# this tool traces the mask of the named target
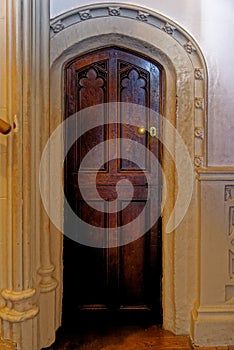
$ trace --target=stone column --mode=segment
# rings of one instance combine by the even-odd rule
[[[6,245],[7,254],[5,260],[7,272],[5,287],[1,292],[4,303],[0,310],[1,334],[2,338],[16,342],[18,350],[37,350],[48,345],[53,341],[55,332],[54,319],[54,294],[57,283],[52,276],[54,268],[50,260],[49,220],[42,207],[40,200],[38,181],[38,174],[41,152],[49,135],[49,0],[7,0],[7,7],[7,103],[8,118],[13,126],[13,130],[8,140],[8,210],[7,214],[8,220],[6,231]]]
[[[49,0],[43,1],[37,0],[36,3],[36,18],[39,38],[37,48],[36,47],[37,52],[36,56],[38,59],[37,65],[38,75],[40,79],[37,83],[38,110],[36,111],[36,120],[38,132],[40,132],[40,142],[39,146],[41,155],[50,135],[49,94],[50,86],[50,57],[49,53],[50,43],[50,37],[49,32],[50,28],[49,5]],[[41,202],[40,203],[40,207],[38,220],[40,223],[40,267],[38,271],[40,278],[40,289],[41,293],[40,298],[40,329],[41,339],[47,339],[46,346],[51,344],[54,340],[56,324],[55,318],[56,300],[56,293],[57,281],[53,278],[54,266],[51,262],[50,249],[50,223],[49,218]],[[47,168],[43,175],[43,182],[41,185],[48,189],[47,193],[49,194],[49,181],[50,161],[48,156],[47,164]]]

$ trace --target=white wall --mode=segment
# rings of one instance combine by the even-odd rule
[[[209,129],[209,137],[208,141],[209,151],[209,165],[226,166],[234,166],[234,146],[231,144],[234,139],[234,118],[233,114],[234,108],[234,42],[232,39],[233,26],[234,4],[234,0],[179,0],[175,1],[169,0],[130,0],[127,4],[133,4],[147,8],[163,14],[181,25],[195,38],[202,49],[208,65],[209,77],[209,111],[208,115]],[[96,0],[92,1],[65,0],[51,0],[51,18],[69,10],[86,5],[101,2]],[[118,0],[118,3],[125,3],[125,1]],[[114,3],[114,1],[109,1],[108,4]]]

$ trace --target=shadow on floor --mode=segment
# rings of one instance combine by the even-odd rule
[[[192,350],[188,336],[174,336],[171,332],[163,330],[160,325],[153,325],[143,319],[139,323],[139,317],[134,320],[125,319],[125,321],[117,319],[106,319],[101,321],[93,319],[90,321],[89,319],[83,320],[82,324],[79,325],[61,328],[57,333],[57,337],[55,345],[50,350],[150,350],[164,350],[168,349],[179,350]]]

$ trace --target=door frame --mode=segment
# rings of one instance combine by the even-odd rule
[[[82,20],[69,24],[69,18],[74,20],[74,11],[53,20],[51,26],[51,130],[55,129],[61,122],[64,116],[63,95],[63,66],[73,58],[92,50],[107,46],[118,46],[138,52],[160,63],[165,73],[165,108],[164,112],[167,120],[177,129],[184,141],[194,162],[194,171],[206,164],[206,144],[204,138],[206,134],[206,107],[206,65],[202,54],[198,46],[188,33],[162,16],[150,11],[150,15],[162,22],[158,27],[150,25],[146,21],[118,16],[108,16],[104,21],[100,13],[100,8],[104,11],[109,6],[101,5],[92,6],[92,18],[90,14],[91,8],[82,9],[82,16],[87,16],[87,20]],[[168,202],[163,212],[162,223],[162,229],[163,281],[162,285],[163,313],[163,326],[175,333],[189,333],[190,325],[190,317],[194,302],[197,298],[197,275],[198,247],[194,247],[193,242],[198,238],[198,207],[195,188],[189,209],[184,219],[176,229],[170,234],[166,234],[166,226],[176,200],[175,166],[167,152],[163,152],[162,166],[164,170],[164,175],[169,181],[163,183],[162,198]],[[169,136],[169,132],[165,126],[162,131],[163,144],[174,150],[173,158],[178,158],[177,147],[177,140]],[[189,266],[191,275],[194,276],[194,285],[188,293],[186,286],[188,277],[183,270],[184,265]],[[202,128],[204,137],[194,136],[194,130],[202,114],[203,124]],[[131,6],[126,9],[132,11],[131,15],[137,12],[140,17],[142,8]],[[183,316],[181,321],[177,321],[177,314],[182,312]],[[188,253],[189,248],[193,249],[193,254],[189,258]],[[94,10],[99,10],[98,16],[94,17]],[[186,305],[182,305],[181,299],[186,300]],[[175,35],[174,27],[181,36]],[[183,241],[178,237],[187,235]],[[62,237],[58,244],[62,247]],[[61,218],[63,212],[61,207]],[[60,283],[62,278],[60,273]]]
[[[72,82],[69,77],[69,72],[72,66],[75,64],[75,66],[79,66],[79,60],[81,60],[83,69],[88,69],[88,67],[93,66],[95,62],[91,62],[90,58],[90,54],[95,56],[99,54],[101,55],[102,59],[99,60],[104,60],[103,55],[108,57],[110,59],[110,54],[113,60],[113,54],[112,50],[120,52],[120,57],[116,52],[114,57],[120,59],[118,60],[122,60],[125,58],[121,58],[123,53],[127,55],[126,59],[126,63],[132,66],[136,65],[139,69],[145,70],[147,68],[140,66],[140,62],[147,62],[147,64],[154,65],[154,67],[151,72],[151,67],[148,71],[150,76],[148,84],[148,88],[151,92],[153,94],[148,96],[153,96],[154,91],[153,86],[153,81],[157,79],[159,80],[159,95],[157,96],[158,106],[159,111],[155,111],[151,114],[147,115],[152,118],[151,122],[156,126],[158,130],[157,134],[160,134],[162,129],[162,121],[156,117],[158,117],[158,113],[163,114],[164,102],[164,73],[162,69],[161,65],[148,57],[129,49],[124,49],[119,46],[110,46],[100,47],[96,50],[90,51],[82,55],[77,56],[70,61],[69,61],[63,66],[64,70],[63,74],[65,79],[64,84],[64,97],[65,109],[64,120],[68,119],[69,111],[68,113],[69,107],[68,101],[69,99],[68,94],[71,92],[73,96],[76,96],[76,92],[74,92],[74,86],[70,89],[70,84],[75,81],[75,76],[74,72]],[[161,215],[157,215],[157,219],[154,224],[157,229],[157,254],[154,256],[157,257],[157,261],[160,260],[158,267],[155,263],[155,270],[151,271],[151,276],[153,276],[152,273],[157,271],[157,276],[155,276],[155,284],[157,284],[157,293],[154,300],[150,300],[152,304],[157,305],[157,310],[156,308],[150,309],[150,306],[146,304],[147,302],[145,299],[144,308],[142,304],[142,309],[150,311],[151,310],[150,314],[153,319],[154,316],[156,322],[160,323],[162,318],[162,307],[161,288],[162,268],[161,263],[162,265],[161,258],[162,243],[161,230],[162,232],[161,226]],[[158,177],[157,187],[158,199],[157,208],[161,206],[162,202],[161,201],[161,184],[162,180],[161,171],[158,170],[157,179]],[[157,146],[157,153],[155,155],[161,164],[162,152],[162,147],[161,141],[156,138]],[[116,108],[121,108],[121,102],[114,103],[116,102],[109,102],[107,109],[112,112],[112,105],[114,110]],[[130,104],[132,108],[134,108],[133,116],[140,114],[145,112],[142,110],[141,105],[138,109],[134,104]],[[152,295],[152,291],[150,290],[154,284],[151,278],[147,274],[147,280],[151,279],[151,287],[149,284],[147,287],[147,293]],[[64,185],[67,186],[66,178],[68,174],[66,169],[64,172]],[[154,73],[155,69],[158,69],[159,73],[159,78],[155,78]],[[117,310],[128,310],[126,309],[132,310],[132,308],[127,306],[125,307],[121,307]],[[111,65],[108,64],[107,82],[108,81],[111,70],[109,70]],[[151,98],[149,97],[149,104],[153,104],[156,99]],[[140,61],[138,63],[139,67],[136,62],[132,63],[131,60],[135,60],[133,59],[135,58]],[[79,151],[76,151],[75,154],[73,152],[73,157],[78,157]],[[93,112],[99,114],[99,108],[97,107]],[[68,256],[69,261],[69,251],[66,251],[65,257]],[[140,310],[141,306],[137,306],[135,310]],[[123,248],[118,246],[113,249],[120,249]],[[66,265],[66,257],[64,260],[64,268]],[[116,252],[113,254],[121,255],[120,250],[117,254]],[[150,251],[149,244],[146,248],[149,253],[148,248]],[[70,266],[75,265],[73,260]],[[144,276],[145,278],[146,272],[144,267]],[[66,282],[63,286],[64,290],[66,287]],[[128,123],[127,118],[123,123]],[[87,64],[87,56],[88,58],[89,64]],[[128,172],[124,174],[128,177]],[[72,291],[71,286],[68,290]],[[101,309],[105,308],[102,304]],[[115,74],[117,74],[117,68],[116,68]],[[116,94],[117,99],[117,93],[118,89],[117,87]],[[142,237],[141,233],[138,238]],[[70,299],[70,297],[68,294],[67,298]],[[150,109],[147,108],[150,114]],[[76,264],[79,270],[79,265]],[[82,112],[80,116],[82,119]],[[150,172],[149,168],[147,167],[148,171]],[[156,210],[160,212],[159,208]],[[94,61],[97,63],[100,61]],[[65,131],[67,128],[65,125]],[[77,275],[78,277],[79,273],[78,271]],[[68,316],[70,318],[70,312]],[[149,230],[151,231],[152,226]],[[73,67],[72,71],[75,69]],[[72,238],[73,234],[72,236],[68,238]],[[121,176],[121,173],[118,174]],[[70,247],[70,244],[67,245]],[[156,289],[155,287],[152,288]],[[109,86],[109,84],[106,85]],[[66,134],[65,137],[66,140]],[[70,271],[70,269],[67,270]],[[66,306],[65,309],[66,312]]]

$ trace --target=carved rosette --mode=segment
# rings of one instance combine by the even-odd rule
[[[195,156],[194,159],[194,165],[197,167],[202,167],[203,165],[203,157],[199,156]]]
[[[191,54],[196,52],[196,49],[190,41],[188,41],[185,45],[184,43],[184,47],[187,53]]]
[[[203,80],[204,78],[204,74],[203,69],[199,68],[195,68],[194,72],[194,76],[196,80]]]
[[[110,17],[111,16],[119,16],[120,14],[120,7],[109,7],[108,9]]]
[[[195,137],[200,139],[204,139],[204,129],[201,127],[196,127],[194,131],[194,133]]]
[[[54,33],[57,33],[63,30],[65,27],[62,21],[60,19],[59,21],[53,24],[51,24],[51,27]]]
[[[175,27],[171,25],[167,22],[162,28],[167,34],[172,35],[173,35],[174,32],[176,28]]]
[[[149,13],[141,11],[138,11],[137,19],[141,21],[146,22],[148,21]]]
[[[81,20],[86,20],[91,18],[92,16],[91,12],[90,10],[86,10],[84,11],[80,11],[79,13]]]
[[[195,100],[195,107],[196,109],[200,109],[203,110],[204,108],[204,99],[201,97],[196,97]]]

